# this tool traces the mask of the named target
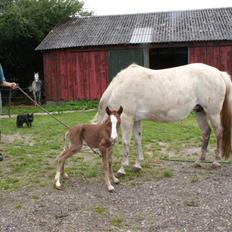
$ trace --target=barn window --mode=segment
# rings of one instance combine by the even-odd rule
[[[160,69],[174,67],[182,65],[188,64],[188,48],[186,47],[170,47],[166,48],[154,48],[150,49],[149,53],[150,67],[152,69]]]

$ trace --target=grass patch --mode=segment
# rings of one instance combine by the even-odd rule
[[[199,181],[200,179],[198,175],[195,175],[191,177],[190,181],[191,183],[195,183]]]
[[[111,225],[115,226],[116,227],[122,227],[124,225],[124,221],[122,216],[118,215],[116,215],[112,217],[111,220]]]
[[[15,208],[19,210],[23,208],[23,205],[21,203],[17,203],[19,204],[16,204]]]
[[[107,208],[106,208],[102,206],[98,206],[94,208],[94,212],[99,215],[106,215],[107,211],[108,211]]]
[[[26,187],[46,186],[51,187],[56,169],[56,158],[63,148],[63,139],[66,129],[52,118],[46,115],[42,116],[36,115],[33,124],[32,128],[16,128],[15,119],[2,119],[2,145],[4,149],[4,161],[0,161],[0,190],[10,191]],[[126,168],[127,176],[120,181],[128,183],[135,184],[142,183],[149,180],[158,180],[165,177],[170,177],[174,174],[168,168],[162,158],[165,157],[166,159],[177,158],[189,160],[195,160],[194,155],[185,156],[180,152],[188,146],[199,146],[200,137],[200,131],[196,123],[194,115],[190,115],[187,119],[181,122],[173,123],[161,123],[146,121],[143,124],[143,140],[144,160],[142,164],[143,170],[138,173],[134,173],[131,168],[135,161],[136,157],[136,151],[134,141],[131,141],[130,152],[130,166]],[[69,158],[66,162],[66,170],[69,175],[81,180],[94,181],[104,181],[101,159],[90,150],[85,148],[79,153]],[[94,116],[96,111],[87,112],[61,113],[55,116],[70,126],[73,126],[79,123],[88,123]],[[113,168],[115,172],[120,168],[122,157],[122,143],[120,140],[118,144],[114,146],[113,153]],[[215,142],[213,135],[210,142]],[[66,181],[64,187],[70,182]]]
[[[199,205],[199,203],[197,199],[196,199],[190,198],[192,199],[187,199],[184,201],[184,205],[190,207],[198,207]]]
[[[173,172],[170,170],[166,170],[163,172],[163,176],[168,178],[173,176]]]
[[[72,101],[60,103],[48,104],[43,104],[42,107],[46,109],[46,110],[50,112],[55,112],[53,111],[59,112],[71,110],[80,110],[97,109],[98,103],[98,102],[96,99],[95,101],[91,100],[81,100],[77,101]],[[12,114],[29,113],[35,113],[44,112],[38,107],[33,106],[35,105],[11,105],[10,109],[10,113]],[[7,115],[9,112],[9,108],[6,104],[6,106],[3,106],[3,114]]]

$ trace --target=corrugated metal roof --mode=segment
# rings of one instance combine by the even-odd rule
[[[113,45],[127,44],[156,43],[177,42],[200,41],[232,40],[232,7],[228,8],[206,9],[198,10],[178,11],[123,15],[101,16],[96,16],[81,18],[73,18],[66,22],[56,26],[44,39],[35,50],[43,50],[74,47]]]

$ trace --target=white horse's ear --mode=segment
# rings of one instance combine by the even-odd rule
[[[108,115],[111,115],[111,111],[108,106],[107,106],[105,110]]]
[[[123,107],[121,105],[119,109],[117,112],[120,116],[121,115],[123,111]]]

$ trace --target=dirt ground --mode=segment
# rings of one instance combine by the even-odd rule
[[[0,193],[0,232],[71,232],[75,231],[82,232],[114,231],[137,232],[143,231],[148,232],[160,231],[164,232],[180,232],[184,231],[195,232],[221,232],[232,231],[232,166],[225,164],[219,169],[211,169],[210,164],[204,164],[204,168],[198,169],[192,168],[192,163],[187,162],[185,163],[165,161],[169,167],[173,170],[173,176],[169,178],[137,184],[131,184],[125,183],[121,178],[121,183],[115,187],[116,191],[112,193],[107,192],[103,182],[93,183],[83,182],[72,176],[64,190],[60,191],[53,190],[51,186],[38,189],[24,189],[16,192],[6,193]]]

